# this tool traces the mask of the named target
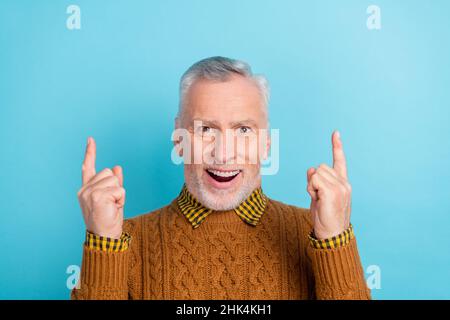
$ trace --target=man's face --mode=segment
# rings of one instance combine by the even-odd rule
[[[267,116],[260,91],[253,81],[244,77],[236,75],[223,82],[207,80],[197,80],[190,88],[184,99],[184,111],[177,123],[177,127],[184,128],[189,131],[192,154],[191,164],[185,164],[185,182],[190,192],[204,205],[214,210],[228,210],[236,207],[249,196],[252,191],[261,184],[260,169],[260,158],[267,154],[270,143],[267,134]],[[194,154],[201,155],[201,161],[194,161]]]

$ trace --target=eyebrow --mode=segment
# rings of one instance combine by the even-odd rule
[[[238,121],[236,122],[232,122],[231,125],[232,127],[236,127],[240,125],[247,125],[255,127],[257,127],[257,123],[252,119],[247,119],[245,120]]]
[[[257,123],[252,119],[244,119],[246,120],[234,121],[236,122],[231,122],[231,127],[236,127],[240,125],[248,125],[252,126],[257,127]],[[201,121],[203,124],[212,126],[216,127],[220,127],[220,123],[215,120],[208,120],[195,118],[193,121]]]
[[[192,120],[192,124],[196,121],[201,121],[203,124],[212,126],[216,127],[220,127],[220,126],[219,122],[218,122],[214,120],[208,120],[196,118]]]

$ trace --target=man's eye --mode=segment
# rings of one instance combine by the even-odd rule
[[[247,134],[251,132],[252,131],[250,127],[246,126],[242,126],[241,128],[240,126],[238,133],[241,134]]]
[[[198,127],[197,131],[200,136],[209,136],[213,134],[214,132],[213,128],[206,126],[201,126],[199,127]]]
[[[202,126],[201,129],[201,135],[204,136],[208,136],[212,134],[213,133],[213,129],[210,127],[206,126]]]

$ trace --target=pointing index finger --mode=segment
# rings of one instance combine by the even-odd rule
[[[90,179],[95,176],[96,172],[95,168],[96,154],[96,147],[95,140],[91,137],[89,137],[87,143],[86,149],[85,156],[82,167],[82,182],[84,186]]]
[[[345,154],[344,153],[342,139],[341,141],[339,130],[338,132],[337,130],[333,132],[332,137],[333,160],[333,167],[338,174],[339,175],[345,179],[347,179],[347,170]]]

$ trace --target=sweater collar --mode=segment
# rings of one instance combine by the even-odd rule
[[[267,202],[267,198],[260,187],[254,190],[247,199],[242,202],[237,208],[234,208],[235,213],[245,222],[250,225],[255,226],[259,223],[262,216],[264,214]],[[178,206],[182,213],[195,229],[205,220],[207,216],[214,211],[204,206],[189,192],[185,184],[184,185],[177,199]]]

